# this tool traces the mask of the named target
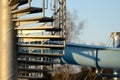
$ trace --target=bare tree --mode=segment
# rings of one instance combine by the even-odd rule
[[[69,42],[79,43],[80,41],[80,35],[82,31],[84,28],[85,21],[84,23],[84,21],[80,21],[79,18],[79,17],[76,11],[72,12],[74,13],[67,11],[66,27],[66,41]],[[80,80],[78,79],[79,77],[80,74],[82,76],[86,70],[79,74],[75,73],[73,68],[76,68],[71,65],[67,64],[57,67],[55,67],[56,69],[53,76],[52,80]],[[83,77],[79,79],[84,80],[82,79],[86,77],[84,77]],[[81,67],[78,68],[81,69]],[[88,71],[87,72],[88,74]]]
[[[100,46],[106,46],[104,42],[100,42],[99,45]]]
[[[72,65],[71,65],[66,64],[61,66],[57,66],[56,65],[55,70],[52,80],[77,80],[78,75],[74,73],[74,70]]]
[[[67,10],[67,13],[66,26],[67,24],[66,29],[66,40],[69,42],[75,42],[73,43],[77,42],[77,44],[80,40],[80,35],[81,31],[85,28],[84,27],[85,22],[84,21],[80,21],[79,18],[79,17],[76,11],[73,12],[75,13],[72,13],[68,11]]]

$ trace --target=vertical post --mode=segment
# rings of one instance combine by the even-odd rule
[[[114,32],[112,33],[113,41],[113,47],[116,48],[120,48],[120,32]],[[113,72],[114,75],[117,75],[118,73],[117,69],[116,71],[115,69]],[[118,80],[118,78],[114,77],[113,80]]]
[[[17,80],[17,67],[16,60],[17,62],[16,58],[17,60],[16,55],[16,41],[15,36],[16,34],[14,30],[14,26],[12,22],[12,17],[10,13],[10,6],[8,5],[9,1],[10,0],[0,0],[0,80]]]
[[[120,32],[114,32],[112,33],[113,41],[113,47],[118,48],[120,47]]]
[[[45,17],[45,0],[42,0],[42,6],[43,10],[42,8],[43,12],[42,10],[42,16]]]
[[[31,5],[31,0],[28,0],[28,6],[30,9]]]
[[[66,28],[66,0],[60,0],[60,10],[59,14],[60,22],[59,20],[60,28],[62,28],[62,33],[61,31],[60,35],[65,38]],[[66,45],[66,41],[64,41],[64,47]]]

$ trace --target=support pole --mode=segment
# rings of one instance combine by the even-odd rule
[[[120,48],[120,32],[114,32],[112,33],[113,41],[113,47],[116,48]],[[115,75],[120,74],[119,71],[115,70],[114,70],[113,74]],[[118,78],[114,77],[113,80],[118,80]]]
[[[10,6],[8,5],[9,1],[10,0],[0,0],[0,80],[17,80],[17,65],[16,60],[17,62],[16,58],[17,60],[16,55],[16,49],[17,51],[16,46],[16,40],[15,36],[16,34],[14,30],[14,26],[12,22],[12,17],[10,11]]]
[[[114,32],[112,33],[113,41],[113,47],[116,48],[120,48],[120,32]]]

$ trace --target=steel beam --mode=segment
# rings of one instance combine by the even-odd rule
[[[12,22],[12,17],[10,12],[11,12],[10,8],[9,3],[10,0],[0,0],[0,80],[17,80],[17,75],[16,77],[17,73],[17,71],[16,67],[17,69],[16,56],[16,49],[17,51],[16,46],[16,40],[15,36],[16,34],[14,28],[14,24]]]

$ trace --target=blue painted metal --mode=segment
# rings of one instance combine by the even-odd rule
[[[120,63],[119,65],[120,57],[120,49],[118,48],[103,47],[95,46],[87,45],[77,44],[71,43],[67,43],[66,46],[65,51],[65,55],[62,57],[61,58],[62,63],[66,63],[70,64],[79,65],[92,67],[101,68],[117,69],[120,69]]]

